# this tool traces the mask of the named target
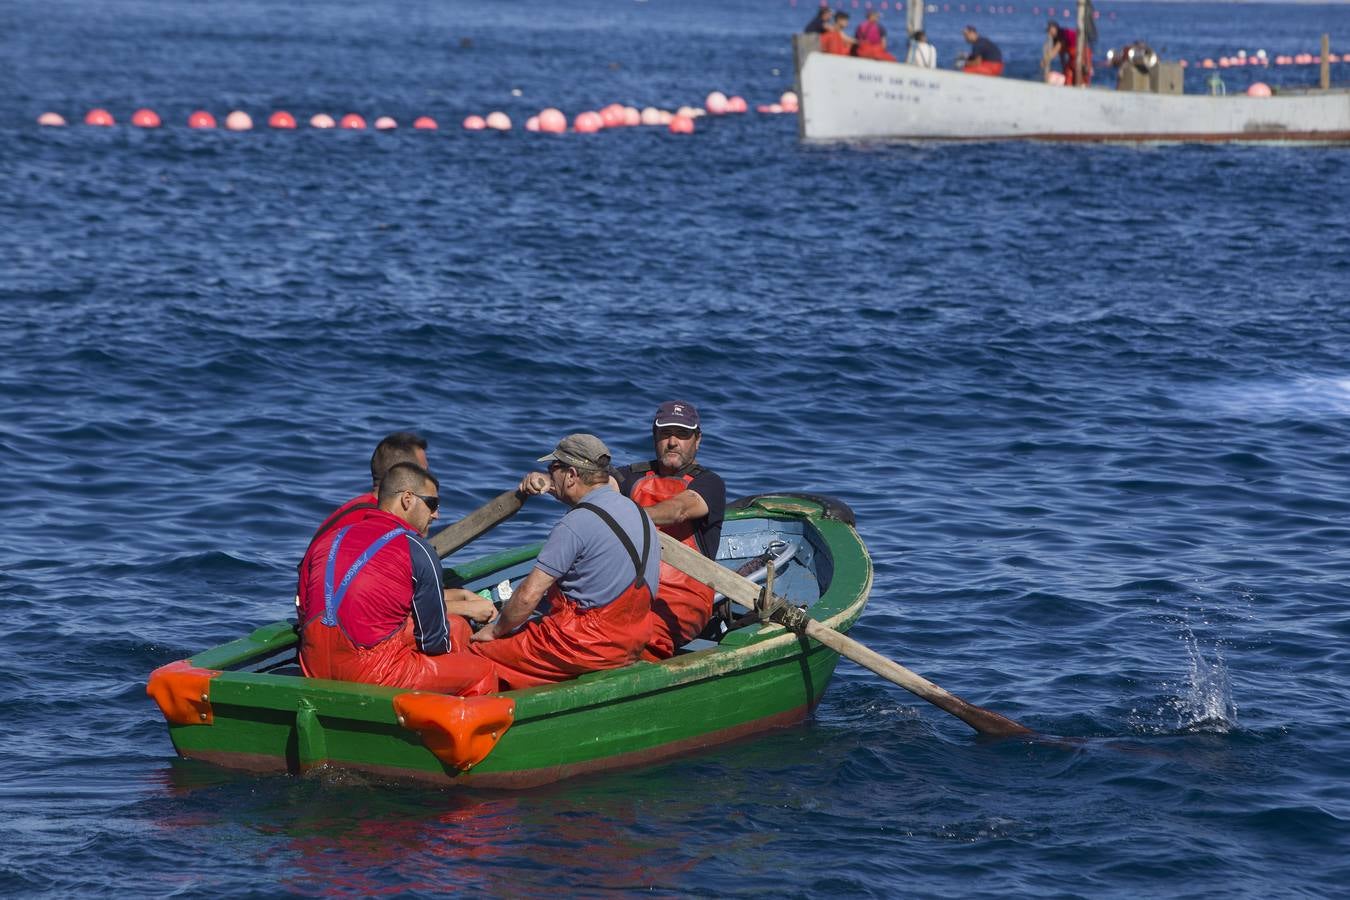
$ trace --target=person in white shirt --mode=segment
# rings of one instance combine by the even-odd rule
[[[937,68],[937,53],[935,47],[926,41],[926,33],[922,30],[917,30],[912,36],[907,62],[923,68]]]

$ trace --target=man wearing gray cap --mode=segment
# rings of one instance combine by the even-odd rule
[[[693,404],[682,400],[662,402],[652,421],[653,459],[615,469],[612,485],[643,508],[660,530],[713,559],[717,555],[726,501],[726,488],[721,476],[695,462],[702,436],[700,416]],[[713,590],[663,561],[653,603],[652,637],[644,656],[650,661],[670,658],[674,651],[702,633],[712,614]],[[551,483],[543,473],[531,472],[523,478],[519,489],[528,495],[551,492]]]
[[[660,547],[657,529],[637,504],[620,494],[611,483],[609,450],[599,438],[589,434],[571,434],[539,461],[548,463],[549,491],[571,508],[553,528],[528,576],[503,607],[498,619],[472,636],[471,650],[493,662],[502,681],[511,689],[562,681],[587,672],[620,667],[639,659],[652,634],[651,601],[660,573]],[[536,608],[541,608],[542,618],[527,621]]]

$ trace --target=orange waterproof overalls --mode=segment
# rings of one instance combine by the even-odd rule
[[[471,651],[491,661],[508,690],[558,682],[589,672],[621,667],[638,660],[650,637],[652,592],[644,576],[652,548],[643,513],[643,546],[640,554],[626,533],[608,513],[593,504],[581,503],[576,508],[593,511],[614,533],[629,554],[635,569],[635,578],[620,595],[607,604],[582,609],[554,584],[545,596],[551,608],[542,618],[528,622],[513,635],[470,645]]]

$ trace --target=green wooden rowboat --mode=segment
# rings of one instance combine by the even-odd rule
[[[260,772],[301,772],[324,765],[401,778],[488,787],[529,787],[584,773],[648,763],[802,720],[818,704],[838,662],[837,652],[775,624],[755,622],[731,629],[718,642],[696,641],[672,659],[586,675],[573,681],[474,699],[302,677],[295,663],[297,637],[291,620],[261,627],[247,636],[157,669],[146,688],[165,714],[174,746],[180,756]],[[872,583],[872,565],[847,507],[831,498],[780,494],[745,498],[730,506],[717,557],[724,566],[750,572],[772,557],[773,590],[831,629],[846,631],[863,611]],[[447,566],[447,584],[494,592],[528,573],[540,544]]]

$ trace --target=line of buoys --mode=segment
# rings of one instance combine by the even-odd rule
[[[1205,69],[1229,68],[1249,66],[1266,67],[1273,65],[1281,66],[1292,65],[1320,65],[1322,61],[1320,54],[1304,53],[1290,55],[1280,54],[1271,58],[1263,48],[1250,56],[1245,50],[1239,50],[1235,55],[1203,58],[1193,64]],[[1327,62],[1332,64],[1350,62],[1350,55],[1327,54]],[[1187,64],[1183,59],[1182,64]]]
[[[693,133],[695,120],[705,115],[721,116],[746,113],[750,107],[743,97],[712,90],[705,98],[703,107],[682,106],[673,112],[650,106],[641,109],[615,102],[601,109],[579,112],[572,121],[572,130],[579,133],[593,133],[606,129],[641,126],[663,126],[678,134]],[[568,119],[559,109],[550,107],[526,119],[524,126],[526,131],[559,134],[568,131]],[[510,116],[501,111],[492,111],[486,116],[471,114],[462,119],[462,129],[470,131],[509,131],[514,127]],[[337,120],[327,113],[315,113],[307,122],[314,129],[364,130],[368,127],[365,118],[357,113],[347,113]],[[800,109],[796,93],[788,91],[775,103],[755,107],[759,113],[796,113]],[[248,131],[254,128],[253,118],[244,110],[233,110],[224,119],[224,129],[232,131]],[[158,114],[149,108],[139,108],[131,115],[131,125],[142,128],[159,128],[163,123]],[[188,115],[187,126],[193,129],[216,129],[219,123],[211,112],[198,109]],[[266,119],[269,128],[281,130],[297,129],[297,119],[286,110],[276,110]],[[117,121],[107,109],[93,108],[84,116],[84,123],[98,127],[113,127]],[[57,112],[45,112],[36,119],[40,126],[59,127],[67,125],[66,119]],[[415,130],[438,130],[437,121],[429,116],[420,116],[411,123]],[[381,131],[397,130],[398,122],[388,115],[374,119],[374,129]]]

